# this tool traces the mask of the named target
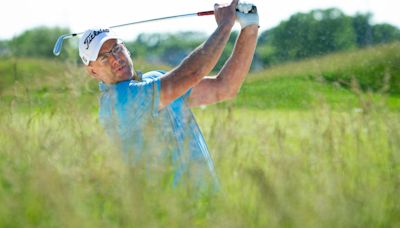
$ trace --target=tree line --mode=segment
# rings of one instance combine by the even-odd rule
[[[353,16],[345,15],[340,9],[334,8],[313,10],[307,13],[297,13],[273,28],[260,33],[252,68],[256,69],[289,61],[294,61],[335,52],[359,48],[396,41],[400,41],[400,29],[390,24],[371,24],[373,15],[369,13],[360,13]],[[177,33],[165,33],[139,34],[135,40],[125,42],[133,56],[143,58],[150,62],[171,65],[176,65],[189,53],[206,39],[208,35],[198,32],[181,32]],[[54,58],[52,51],[56,39],[62,34],[72,33],[68,28],[58,28],[38,27],[26,31],[10,40],[0,40],[0,56],[7,57],[35,57]],[[57,58],[63,60],[79,61],[77,50],[77,39],[71,39],[64,42],[62,54]],[[238,34],[237,32],[233,32],[229,40],[222,57],[216,68],[221,68],[223,63],[228,58]]]

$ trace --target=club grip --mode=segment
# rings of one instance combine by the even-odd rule
[[[214,11],[204,11],[202,12],[198,12],[197,15],[199,16],[203,16],[214,15]]]

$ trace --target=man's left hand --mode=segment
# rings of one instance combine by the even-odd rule
[[[237,10],[236,14],[237,20],[240,24],[242,29],[250,25],[258,25],[259,27],[259,17],[257,12],[257,8],[254,4],[248,3],[239,3],[236,8],[237,8]]]

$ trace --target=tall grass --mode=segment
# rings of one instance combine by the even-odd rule
[[[378,227],[395,227],[400,225],[399,213],[400,155],[400,124],[397,113],[383,112],[374,108],[362,111],[336,112],[322,106],[311,111],[262,111],[209,109],[196,111],[214,158],[221,185],[220,191],[215,195],[196,198],[188,188],[181,186],[174,189],[161,176],[150,180],[141,167],[129,167],[123,162],[119,153],[107,139],[98,125],[95,116],[72,109],[65,113],[45,114],[36,113],[26,114],[10,113],[1,115],[0,140],[1,153],[0,200],[0,224],[5,227],[54,226],[116,227],[123,226],[185,226],[189,225],[225,227],[271,226],[352,227],[357,226]]]
[[[214,142],[219,150],[224,152],[223,158],[217,158],[222,167],[227,167],[223,171],[232,190],[231,196],[240,189],[245,205],[254,205],[256,211],[264,211],[257,215],[261,225],[286,226],[327,226],[338,227],[361,226],[386,226],[398,223],[396,216],[399,212],[397,196],[399,192],[399,127],[397,114],[344,112],[338,113],[321,107],[310,112],[249,112],[243,111],[234,115],[231,129],[222,129],[218,132],[236,132],[221,142],[219,133]],[[231,150],[223,150],[230,145]],[[247,214],[250,219],[253,212]],[[243,224],[250,221],[246,219]]]
[[[236,101],[202,109],[194,110],[210,148],[221,185],[217,193],[198,195],[196,190],[183,184],[172,188],[168,172],[151,175],[140,165],[132,167],[122,161],[122,156],[113,143],[109,141],[98,123],[96,110],[97,104],[95,86],[78,66],[60,64],[63,70],[33,75],[37,79],[27,80],[28,74],[22,75],[19,80],[2,87],[0,103],[0,221],[0,227],[186,227],[190,226],[209,227],[400,227],[400,124],[398,112],[388,105],[389,97],[378,99],[369,93],[339,89],[310,81],[286,79],[271,81],[257,87],[249,85]],[[265,93],[282,106],[265,105],[266,100],[253,98]],[[315,86],[318,96],[314,99],[313,93],[296,100],[311,85]],[[335,102],[344,102],[349,96],[350,100],[345,107],[336,108]],[[313,97],[310,104],[295,106],[303,99],[309,101]],[[268,92],[265,88],[275,88],[276,93]],[[274,97],[279,91],[286,91],[279,97]]]

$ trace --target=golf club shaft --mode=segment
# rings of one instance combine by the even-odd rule
[[[179,15],[163,17],[160,18],[150,19],[139,21],[128,23],[112,26],[108,27],[111,28],[116,28],[131,25],[144,23],[157,21],[182,17],[202,16],[214,15],[214,11],[201,11],[203,12],[192,13]],[[81,32],[79,33],[65,34],[59,37],[57,40],[53,50],[53,54],[57,56],[61,53],[62,44],[64,39],[68,39],[82,34],[85,32]]]
[[[108,27],[111,28],[117,28],[119,27],[131,25],[144,23],[158,21],[163,20],[176,18],[183,17],[201,16],[214,15],[214,11],[203,11],[205,12],[192,13],[179,15],[163,17],[159,18],[145,20],[129,23],[118,25]]]

